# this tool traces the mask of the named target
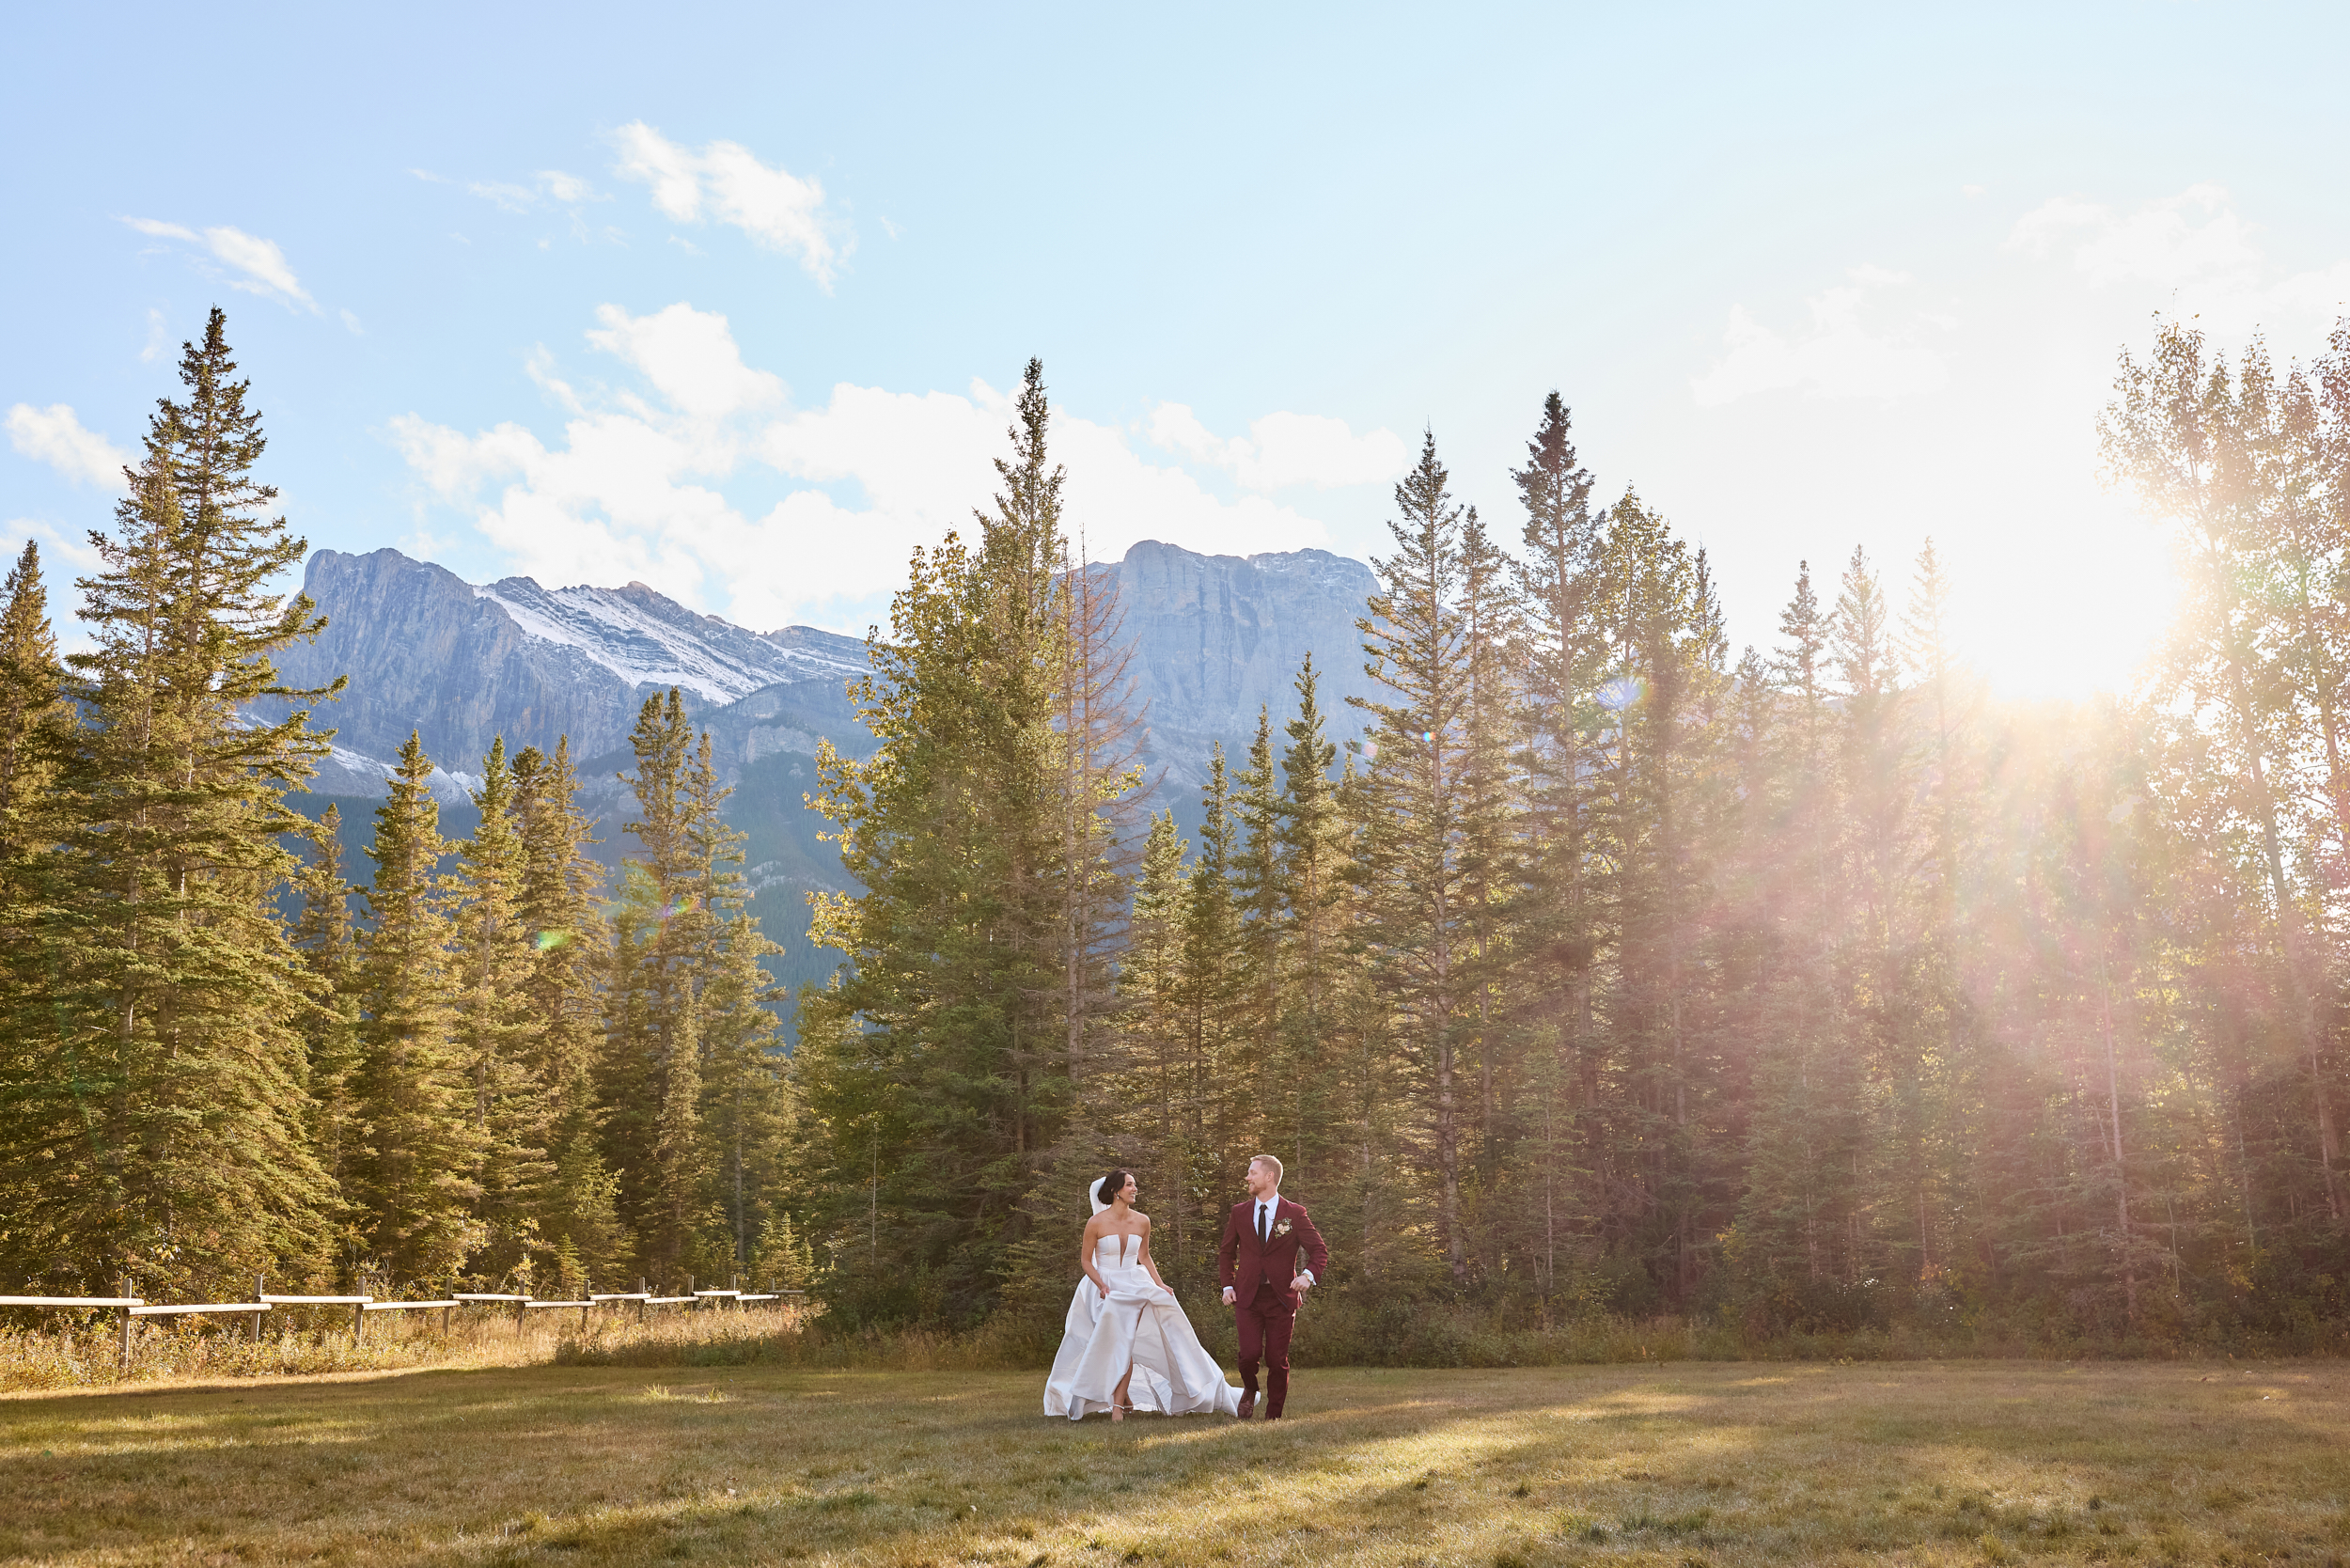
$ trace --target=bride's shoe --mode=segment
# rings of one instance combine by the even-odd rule
[[[1131,1407],[1113,1403],[1110,1412],[1110,1416],[1113,1422],[1123,1422],[1127,1412]]]

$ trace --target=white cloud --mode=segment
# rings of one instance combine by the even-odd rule
[[[744,366],[725,316],[697,311],[681,302],[649,317],[631,318],[619,306],[604,305],[596,311],[601,329],[587,334],[589,344],[616,355],[644,375],[676,409],[697,419],[718,419],[741,411],[779,402],[786,392],[780,378]]]
[[[59,594],[61,584],[56,565],[60,560],[82,572],[96,572],[103,566],[102,558],[85,534],[78,537],[39,519],[14,518],[0,525],[0,539],[7,539],[6,558],[12,565],[28,539],[39,544],[44,582],[49,593],[51,618],[63,644],[70,648],[86,645],[86,638],[69,636],[68,628],[79,629],[79,621],[68,615]]]
[[[169,349],[169,336],[166,319],[163,310],[151,307],[147,311],[149,332],[147,340],[138,356],[142,362],[152,363]]]
[[[494,180],[471,182],[466,187],[468,193],[510,212],[524,213],[548,204],[574,208],[586,203],[607,198],[596,192],[588,180],[560,170],[537,171],[528,183]],[[441,184],[447,182],[417,171],[411,171]]]
[[[1883,314],[1872,306],[1872,292],[1909,284],[1908,274],[1865,264],[1848,271],[1848,280],[1807,300],[1810,330],[1787,336],[1759,322],[1741,306],[1732,306],[1723,338],[1727,353],[1690,384],[1697,403],[1713,407],[1764,391],[1801,390],[1816,397],[1886,399],[1932,391],[1944,384],[1949,373],[1940,353],[1918,341],[1918,323],[1946,330],[1954,323],[1943,314],[1912,313],[1907,322],[1872,332],[1866,318]]]
[[[1218,438],[1210,432],[1186,404],[1162,402],[1153,409],[1148,431],[1153,445],[1230,472],[1248,490],[1269,491],[1301,483],[1328,488],[1390,480],[1410,464],[1411,449],[1402,438],[1381,427],[1356,437],[1345,421],[1328,416],[1278,412],[1253,420],[1248,437]]]
[[[903,393],[841,383],[822,407],[791,408],[780,378],[744,364],[725,318],[680,305],[641,318],[606,306],[588,339],[633,370],[637,385],[596,389],[557,376],[551,357],[534,357],[530,373],[568,415],[554,443],[510,421],[470,436],[410,414],[393,421],[390,433],[433,504],[456,509],[520,571],[552,583],[648,581],[688,603],[757,628],[807,620],[856,632],[881,613],[913,547],[971,525],[998,485],[991,461],[1006,452],[1010,399],[979,381],[965,393]],[[1258,495],[1222,502],[1181,469],[1144,461],[1120,429],[1059,412],[1052,429],[1055,457],[1067,467],[1066,515],[1095,558],[1114,558],[1146,537],[1213,553],[1251,553],[1328,543],[1323,524]]]
[[[2224,188],[2205,182],[2119,215],[2107,206],[2054,197],[2017,221],[2004,248],[2042,258],[2069,243],[2074,267],[2097,287],[2129,281],[2149,281],[2169,285],[2243,274],[2257,267],[2261,258],[2249,226],[2230,208]]]
[[[128,218],[121,220],[135,230],[153,238],[181,241],[197,246],[240,275],[229,279],[229,287],[316,311],[317,304],[303,288],[276,243],[225,226],[196,231],[182,226],[151,219]]]
[[[821,182],[761,165],[748,149],[734,142],[713,141],[697,152],[669,141],[641,120],[623,127],[614,136],[620,155],[614,171],[619,177],[649,185],[655,208],[676,222],[698,224],[708,218],[739,227],[763,246],[794,258],[828,291],[846,251],[833,235],[844,226],[825,211]]]
[[[498,181],[471,182],[466,188],[469,194],[489,201],[505,211],[517,213],[526,212],[537,204],[539,193],[531,187]]]
[[[21,402],[8,409],[5,423],[12,445],[19,453],[48,464],[73,482],[89,482],[111,492],[124,489],[121,470],[133,461],[131,454],[115,446],[100,433],[84,429],[71,406],[60,403],[40,410]]]
[[[567,204],[578,204],[592,200],[603,199],[586,180],[559,170],[542,170],[536,176],[540,187],[556,201]]]
[[[365,336],[365,330],[360,321],[353,312],[346,307],[339,312],[341,321],[348,330],[355,336]]]
[[[2291,274],[2269,259],[2260,242],[2260,228],[2236,212],[2226,188],[2206,181],[2127,210],[2064,197],[2051,198],[2018,220],[2004,244],[2008,251],[2041,259],[2062,257],[2092,289],[2103,290],[2153,287],[2169,292],[2166,309],[2202,318],[2206,326],[2232,335],[2260,326],[2326,324],[2350,302],[2350,261]]]

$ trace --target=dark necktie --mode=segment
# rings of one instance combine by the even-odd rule
[[[1269,1210],[1267,1206],[1260,1204],[1258,1210],[1258,1231],[1261,1247],[1267,1245],[1269,1241],[1268,1221]]]

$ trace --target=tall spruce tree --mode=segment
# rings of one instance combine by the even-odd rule
[[[1470,825],[1468,705],[1472,651],[1460,617],[1465,508],[1454,502],[1431,432],[1416,467],[1395,489],[1394,555],[1373,563],[1382,586],[1359,624],[1372,679],[1386,691],[1384,698],[1355,699],[1374,717],[1377,756],[1369,781],[1372,826],[1368,906],[1377,983],[1395,1040],[1418,1074],[1418,1108],[1434,1184],[1434,1222],[1446,1266],[1456,1284],[1468,1281],[1470,1262],[1462,1209],[1463,1044],[1472,1034],[1478,974],[1477,921],[1465,840]]]
[[[28,540],[7,577],[0,611],[0,890],[24,856],[38,853],[48,790],[56,774],[60,754],[68,744],[72,713],[60,695],[62,674],[36,543]],[[0,891],[12,905],[22,898]]]
[[[791,1116],[787,1087],[778,1069],[776,1020],[767,1002],[771,980],[760,960],[778,950],[748,912],[749,891],[741,870],[745,836],[725,823],[721,808],[731,791],[718,782],[710,734],[704,730],[688,775],[685,808],[698,895],[709,915],[693,963],[700,1064],[698,1119],[703,1139],[702,1166],[714,1188],[701,1198],[698,1254],[712,1276],[750,1268],[758,1241],[771,1220],[781,1218],[781,1152]]]
[[[150,1291],[195,1289],[321,1257],[332,1187],[310,1150],[300,1027],[309,999],[274,901],[298,864],[280,838],[304,827],[283,801],[326,747],[301,704],[325,693],[289,691],[274,676],[274,651],[323,624],[309,601],[272,587],[306,548],[268,509],[276,493],[254,478],[265,441],[215,310],[179,365],[185,398],[159,400],[112,533],[92,532],[100,568],[80,583],[92,647],[67,656],[64,690],[83,717],[59,762],[29,933],[15,960],[35,980],[42,1006],[18,1008],[19,1043],[0,1089],[0,1164],[39,1193],[39,1203],[9,1228],[7,1266],[99,1283],[129,1272]],[[272,699],[292,711],[259,717]]]
[[[480,787],[471,792],[479,825],[459,848],[450,886],[454,1042],[469,1076],[474,1126],[480,1149],[478,1216],[485,1226],[485,1249],[475,1267],[495,1276],[528,1283],[548,1256],[538,1224],[551,1177],[552,1088],[542,1075],[544,1019],[531,996],[535,934],[523,913],[528,857],[516,808],[517,788],[501,734],[483,760]]]
[[[608,930],[598,900],[603,870],[591,855],[592,825],[576,805],[577,782],[565,736],[551,757],[526,746],[513,759],[515,809],[525,859],[517,915],[532,939],[531,973],[524,985],[537,1024],[535,1072],[549,1096],[549,1152],[556,1166],[538,1215],[540,1234],[556,1252],[576,1259],[583,1279],[610,1278],[633,1254],[633,1241],[619,1221],[619,1179],[605,1161],[602,1140],[604,1114],[595,1088],[603,1037],[600,980],[609,951]]]
[[[335,1254],[338,1271],[348,1275],[359,1262],[358,1235],[350,1199],[366,1132],[355,1092],[361,1058],[356,935],[350,910],[351,886],[341,868],[340,808],[330,803],[310,833],[307,861],[294,886],[301,904],[291,935],[314,984],[314,1005],[305,1017],[306,1081],[312,1107],[307,1135],[313,1152],[335,1186]]]
[[[371,918],[361,944],[357,984],[362,1011],[356,1097],[366,1131],[352,1183],[364,1271],[390,1284],[446,1288],[462,1277],[487,1237],[487,1225],[478,1216],[484,1142],[470,1061],[458,1033],[455,937],[441,860],[449,847],[438,833],[438,807],[429,783],[434,767],[414,732],[402,748],[367,852],[375,868],[368,895]]]
[[[1061,713],[1068,620],[1057,601],[1068,559],[1059,519],[1062,472],[1048,457],[1049,411],[1040,365],[1029,363],[993,514],[981,514],[976,550],[951,535],[937,550],[917,551],[892,607],[891,637],[869,642],[874,673],[854,691],[878,753],[860,762],[821,746],[816,805],[838,826],[844,864],[865,891],[817,899],[814,935],[851,958],[839,986],[804,997],[800,1074],[811,1114],[828,1132],[816,1152],[838,1199],[828,1219],[843,1266],[833,1275],[836,1304],[856,1314],[971,1321],[992,1309],[1030,1263],[1037,1281],[1069,1238],[1038,1229],[1067,1213],[1059,1165],[1089,1163],[1097,1150],[1067,1145],[1075,1076],[1066,1025],[1065,750],[1054,723]]]

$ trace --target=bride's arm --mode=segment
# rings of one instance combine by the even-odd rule
[[[1089,1221],[1081,1236],[1081,1267],[1084,1274],[1096,1287],[1103,1296],[1106,1297],[1106,1287],[1098,1271],[1095,1261],[1097,1231],[1101,1221],[1097,1216]]]
[[[1162,1290],[1168,1289],[1156,1267],[1151,1248],[1152,1223],[1147,1216],[1137,1216],[1142,1218],[1144,1227],[1141,1234],[1140,1262],[1155,1284]]]

